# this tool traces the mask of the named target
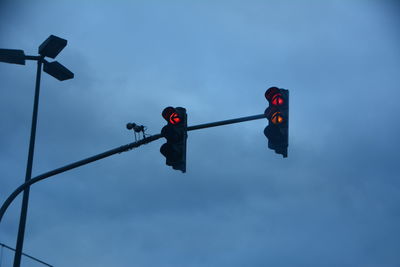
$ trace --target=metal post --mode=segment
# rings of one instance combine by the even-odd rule
[[[40,83],[42,64],[43,57],[40,57],[37,62],[37,69],[34,102],[32,120],[30,140],[28,156],[26,172],[25,183],[31,179],[34,151],[36,131],[37,119],[39,100],[40,87]],[[16,252],[14,258],[14,267],[20,267],[23,245],[27,214],[29,195],[29,186],[24,190],[21,210],[16,247]]]

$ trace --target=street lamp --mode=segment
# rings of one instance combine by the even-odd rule
[[[61,38],[53,35],[50,35],[39,47],[38,51],[39,55],[37,56],[33,56],[25,55],[24,50],[6,49],[0,49],[0,62],[24,65],[26,60],[37,60],[37,69],[35,91],[30,140],[28,156],[25,180],[25,182],[29,181],[31,178],[34,150],[36,130],[38,109],[40,86],[40,82],[42,65],[44,65],[43,70],[50,75],[61,81],[71,79],[75,76],[73,73],[57,61],[49,62],[44,58],[46,57],[55,58],[67,44],[67,40]],[[27,213],[29,196],[29,186],[24,190],[20,218],[16,247],[16,251],[14,259],[14,267],[20,267],[24,237]]]

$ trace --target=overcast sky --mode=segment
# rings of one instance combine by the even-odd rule
[[[398,1],[104,1],[8,1],[0,3],[0,48],[23,49],[28,55],[36,55],[38,46],[51,34],[67,39],[69,43],[56,59],[75,73],[75,79],[60,82],[43,72],[33,176],[133,141],[135,136],[124,127],[128,121],[146,125],[148,134],[158,134],[165,123],[160,114],[166,106],[181,106],[187,108],[189,125],[197,124],[263,113],[268,104],[263,93],[270,85],[290,89],[290,130],[288,158],[284,159],[267,148],[267,140],[263,133],[267,119],[189,132],[187,152],[187,173],[183,174],[165,165],[165,159],[159,152],[163,139],[42,181],[31,188],[24,252],[57,266],[225,267],[254,266],[392,267],[400,265],[400,183],[399,179],[400,91],[400,10]],[[28,60],[26,66],[0,63],[0,203],[24,181],[32,113],[36,63]],[[7,211],[0,225],[0,242],[15,247],[21,202],[19,196]],[[4,248],[2,266],[12,266],[13,254]],[[23,257],[23,267],[44,266]]]

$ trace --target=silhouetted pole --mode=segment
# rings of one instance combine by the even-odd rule
[[[34,151],[36,132],[37,120],[39,99],[41,74],[43,55],[37,61],[37,69],[35,91],[34,102],[32,119],[30,139],[28,156],[26,172],[25,179],[25,183],[31,179]],[[15,253],[14,258],[14,267],[19,267],[20,265],[23,246],[24,237],[29,197],[30,188],[28,187],[24,190],[23,195],[20,219],[19,223],[18,234]]]
[[[29,182],[31,178],[33,161],[35,140],[40,88],[40,80],[42,68],[43,66],[43,71],[47,73],[60,81],[71,79],[75,76],[71,71],[57,61],[49,62],[44,58],[46,57],[55,58],[63,49],[67,44],[67,40],[61,38],[53,35],[51,35],[39,46],[38,50],[39,56],[35,56],[25,55],[24,51],[19,49],[0,49],[0,62],[15,64],[24,65],[26,60],[37,60],[37,70],[33,110],[29,148],[27,166],[26,170],[25,183]],[[14,267],[18,267],[20,266],[26,222],[29,197],[29,187],[23,189],[24,191],[18,233],[15,256],[14,259]]]

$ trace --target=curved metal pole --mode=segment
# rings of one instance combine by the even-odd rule
[[[50,177],[72,169],[79,167],[98,160],[108,157],[115,154],[124,152],[140,146],[141,145],[149,143],[158,139],[162,137],[161,133],[156,135],[150,136],[136,142],[135,142],[115,148],[99,154],[70,164],[51,171],[45,173],[35,177],[27,181],[16,189],[6,200],[3,204],[0,209],[0,223],[2,219],[5,212],[14,199],[23,191],[27,188],[33,184]]]
[[[98,160],[115,154],[117,153],[121,153],[140,146],[141,145],[149,143],[163,137],[161,134],[157,134],[145,138],[141,140],[116,148],[110,150],[94,156],[73,163],[51,171],[35,177],[26,182],[17,188],[6,200],[2,205],[0,209],[0,223],[2,219],[4,214],[8,207],[17,196],[26,188],[33,184],[50,177],[63,172],[73,169]],[[265,114],[256,115],[227,120],[210,123],[203,124],[192,126],[187,127],[187,131],[189,131],[230,124],[265,118]]]

